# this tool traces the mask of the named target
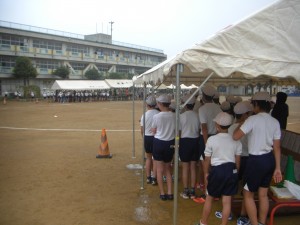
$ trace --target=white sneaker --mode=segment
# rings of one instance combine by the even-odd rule
[[[251,225],[250,220],[246,217],[242,216],[238,218],[237,221],[237,225]]]
[[[220,211],[216,211],[215,214],[216,217],[220,219],[222,219],[222,212]],[[233,216],[231,212],[228,218],[228,219],[230,222],[233,218]]]

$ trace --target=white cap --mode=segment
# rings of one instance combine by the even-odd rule
[[[227,101],[225,101],[221,103],[220,107],[222,111],[226,111],[230,109],[231,107],[230,108],[230,103]]]
[[[152,95],[151,95],[147,97],[146,101],[147,105],[154,106],[156,105],[156,100],[154,96]]]
[[[188,94],[189,95],[186,95],[182,97],[182,101],[185,102],[192,96]],[[189,104],[194,104],[195,102],[195,97],[193,97],[186,103]]]
[[[232,116],[229,114],[225,112],[220,112],[213,121],[222,126],[228,126],[232,124]]]
[[[216,89],[213,87],[209,85],[206,85],[203,89],[202,87],[202,92],[206,95],[212,97],[216,94]]]
[[[176,110],[176,104],[173,100],[169,106],[170,109],[175,110]]]
[[[256,92],[252,98],[252,100],[265,101],[266,101],[270,102],[271,100],[271,98],[268,92],[257,92],[257,94]]]
[[[171,103],[171,99],[170,96],[166,95],[167,94],[163,94],[161,95],[157,98],[156,99],[157,102],[166,103]]]
[[[248,101],[243,101],[238,103],[237,103],[234,108],[234,113],[239,114],[243,114],[250,111],[253,111],[253,108],[250,102]]]
[[[226,101],[227,101],[231,104],[235,104],[236,102],[236,98],[234,96],[230,95],[226,97]]]

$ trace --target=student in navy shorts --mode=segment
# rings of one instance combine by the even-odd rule
[[[157,184],[156,179],[156,166],[152,159],[153,145],[154,134],[153,134],[151,130],[152,126],[153,116],[159,113],[159,111],[155,109],[156,104],[156,100],[154,96],[151,95],[147,97],[146,102],[147,106],[147,110],[145,114],[145,126],[144,123],[144,118],[143,114],[140,121],[141,131],[142,137],[144,137],[144,147],[146,154],[146,168],[147,184],[151,184],[155,185]],[[151,174],[151,168],[152,170],[152,177]],[[145,130],[145,135],[144,132],[144,128]]]
[[[184,104],[186,101],[185,112],[180,115],[179,130],[180,130],[179,153],[180,158],[182,166],[182,179],[184,190],[180,194],[181,197],[185,199],[190,199],[188,198],[194,199],[196,196],[195,192],[196,180],[196,165],[200,155],[199,152],[199,138],[200,128],[199,119],[197,113],[193,111],[193,109],[195,102],[195,97],[191,98],[188,102],[187,101],[191,96],[189,95],[185,95],[182,100]]]
[[[266,92],[258,92],[253,96],[251,101],[255,115],[251,116],[234,131],[233,138],[237,141],[247,134],[248,138],[248,146],[249,156],[246,168],[244,174],[244,183],[243,192],[246,210],[252,225],[257,225],[266,224],[267,215],[269,207],[269,202],[267,193],[272,179],[272,176],[276,184],[282,180],[282,176],[280,168],[280,157],[281,153],[280,146],[280,138],[281,134],[279,122],[269,114],[271,107],[271,96]],[[254,200],[254,193],[258,191],[259,205],[259,210],[257,210]]]
[[[208,224],[208,218],[211,212],[212,205],[214,198],[218,198],[222,197],[222,225],[228,224],[228,220],[231,210],[231,202],[232,196],[236,194],[238,190],[238,171],[240,163],[240,156],[242,152],[242,145],[240,141],[234,141],[228,131],[228,129],[232,123],[232,116],[225,112],[220,112],[214,120],[217,130],[217,134],[208,138],[205,150],[204,173],[205,177],[207,180],[207,195],[203,210],[202,217],[200,221],[200,225],[204,225]]]
[[[157,180],[160,193],[160,199],[164,201],[167,200],[173,200],[172,183],[171,163],[173,158],[174,153],[175,131],[175,114],[169,110],[169,106],[171,102],[170,96],[163,94],[156,99],[160,112],[153,116],[152,129],[151,129],[154,135],[153,146],[153,157],[155,161],[157,168]],[[165,175],[167,183],[167,194],[165,193],[163,183],[163,175]]]

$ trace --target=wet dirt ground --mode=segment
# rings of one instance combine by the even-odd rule
[[[173,224],[173,217],[174,201],[160,201],[158,187],[147,184],[142,185],[142,170],[138,168],[134,169],[127,169],[128,165],[142,164],[142,139],[139,131],[140,127],[138,122],[142,113],[142,101],[135,102],[134,123],[133,119],[133,106],[131,101],[114,102],[69,103],[27,102],[9,101],[6,105],[0,104],[0,225],[106,225],[131,224],[160,225]],[[201,216],[203,205],[178,197],[178,203],[176,219],[179,225],[191,225],[196,223]],[[300,132],[300,98],[289,98],[290,113],[288,129],[293,131]],[[114,156],[110,159],[96,159],[99,148],[102,128],[105,128],[110,152]],[[299,223],[300,215],[276,217],[275,224],[294,225]],[[221,210],[221,201],[215,201],[209,224],[220,224],[219,220],[214,217],[214,210]],[[181,179],[177,190],[181,191]],[[236,224],[236,218],[228,224]],[[197,189],[197,195],[202,193]],[[135,130],[133,136],[133,125]]]

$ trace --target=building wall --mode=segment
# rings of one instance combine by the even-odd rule
[[[119,42],[112,44],[107,41],[103,42],[98,38],[94,39],[90,37],[101,37],[101,34],[82,36],[70,35],[66,36],[50,34],[44,28],[41,32],[31,31],[37,29],[36,27],[26,26],[19,29],[14,28],[19,24],[11,23],[3,25],[0,20],[0,67],[1,95],[6,91],[13,92],[22,85],[22,81],[15,80],[12,74],[17,56],[25,56],[30,58],[38,73],[38,77],[30,82],[34,85],[38,85],[41,89],[51,87],[52,83],[59,78],[51,74],[55,69],[63,65],[70,67],[70,79],[85,79],[84,74],[88,68],[92,67],[97,68],[99,72],[116,72],[134,74],[140,74],[144,72],[163,61],[167,58],[163,51],[144,47],[135,45],[126,44]]]

